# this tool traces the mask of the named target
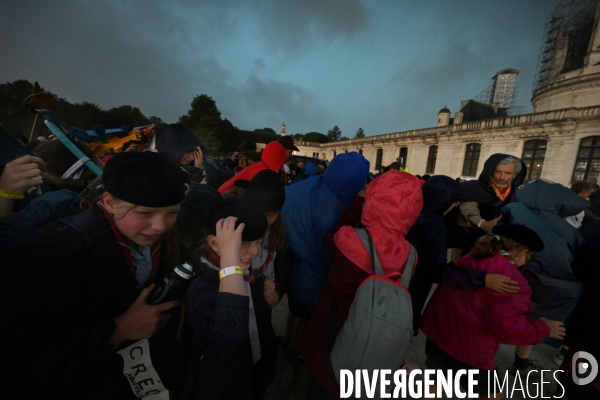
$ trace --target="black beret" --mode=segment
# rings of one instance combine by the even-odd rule
[[[190,187],[190,176],[177,164],[164,155],[152,152],[126,152],[114,156],[107,162],[102,175],[102,182],[107,192],[124,201],[137,205],[149,207],[163,207],[175,205],[182,201]]]
[[[499,224],[494,226],[492,230],[494,234],[513,239],[513,240],[526,246],[536,252],[542,251],[545,248],[542,240],[536,232],[529,228],[519,224],[507,223],[505,224]]]
[[[265,170],[256,174],[249,183],[243,199],[264,211],[281,211],[285,200],[285,191],[283,183],[278,173],[270,170]]]
[[[240,223],[244,223],[245,225],[242,235],[242,241],[246,242],[259,239],[264,236],[268,223],[263,211],[248,203],[242,200],[231,198],[219,199],[208,206],[205,213],[211,234],[216,235],[216,224],[219,220],[230,216],[237,217],[236,228]]]

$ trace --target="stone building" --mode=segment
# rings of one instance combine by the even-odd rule
[[[600,0],[563,0],[549,17],[532,98],[533,114],[508,115],[506,99],[518,70],[506,69],[494,74],[492,92],[489,103],[472,100],[463,101],[460,109],[452,119],[450,110],[445,107],[438,112],[436,127],[377,135],[363,138],[322,144],[297,142],[301,154],[330,160],[340,153],[356,151],[368,159],[374,172],[398,159],[413,174],[442,174],[450,176],[478,176],[486,159],[493,153],[506,153],[522,158],[528,168],[528,178],[543,177],[566,185],[575,180],[585,179],[595,181],[600,174],[600,27],[598,22],[600,14]]]

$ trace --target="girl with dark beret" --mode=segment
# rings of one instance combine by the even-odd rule
[[[0,282],[1,321],[0,326],[0,385],[4,398],[129,399],[133,396],[132,387],[123,373],[123,359],[114,352],[120,344],[150,338],[165,326],[171,316],[168,311],[180,303],[172,301],[158,305],[148,305],[145,301],[152,289],[159,262],[162,236],[174,226],[179,206],[189,188],[189,176],[179,166],[162,155],[149,152],[120,154],[107,161],[101,180],[106,191],[99,202],[86,211],[60,219],[39,229],[15,246],[3,259],[3,278]]]
[[[516,294],[496,292],[484,287],[476,291],[469,291],[443,286],[438,286],[428,304],[421,321],[420,328],[427,336],[426,352],[428,368],[445,370],[450,369],[455,372],[459,369],[480,369],[478,383],[474,392],[487,397],[489,371],[496,368],[494,360],[500,344],[522,345],[539,343],[542,339],[549,336],[561,340],[565,335],[565,329],[561,321],[553,321],[543,318],[533,320],[527,316],[531,309],[531,288],[520,271],[535,251],[541,251],[544,246],[539,236],[532,230],[524,226],[515,224],[502,224],[493,228],[493,233],[484,235],[477,240],[472,251],[458,261],[455,265],[495,274],[501,274],[517,281],[519,290]],[[493,387],[492,392],[501,399],[501,395]],[[467,387],[466,382],[461,382],[463,387]]]
[[[243,199],[263,211],[268,221],[268,227],[258,255],[254,260],[247,279],[253,284],[259,278],[265,281],[258,286],[264,287],[264,299],[270,308],[276,307],[282,297],[289,282],[289,265],[290,252],[285,251],[288,245],[287,232],[282,221],[281,210],[285,201],[285,192],[283,183],[278,173],[268,170],[260,172],[253,177],[251,181],[241,180],[235,181],[234,188],[222,194],[224,198],[232,198]],[[276,280],[276,272],[282,276]],[[282,252],[280,258],[277,252]]]
[[[185,387],[183,399],[252,399],[254,383],[253,367],[262,357],[261,340],[253,303],[249,281],[245,280],[253,260],[258,253],[267,227],[267,219],[261,210],[246,202],[233,198],[208,201],[206,192],[199,201],[193,197],[184,201],[174,234],[182,247],[181,253],[199,273],[190,285],[186,298],[187,304],[187,318],[193,332],[191,360],[199,360],[201,356],[201,362],[193,364],[187,379],[193,383]],[[237,253],[234,258],[226,252],[232,248],[228,238],[219,235],[219,222],[224,219],[237,230],[243,227]],[[235,289],[229,285],[232,279],[236,280]]]
[[[255,314],[260,335],[261,351],[261,360],[254,365],[253,396],[263,399],[267,386],[273,382],[275,376],[277,364],[277,351],[279,344],[271,321],[272,313],[272,308],[276,307],[289,285],[289,277],[293,260],[293,255],[287,248],[287,232],[282,221],[281,212],[285,199],[285,192],[283,183],[279,174],[270,170],[265,170],[256,174],[250,181],[238,180],[234,183],[234,188],[224,193],[224,197],[240,198],[262,210],[268,221],[268,227],[257,256],[253,260],[252,265],[246,278],[250,284]]]

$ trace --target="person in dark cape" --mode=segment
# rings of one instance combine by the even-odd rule
[[[423,308],[434,283],[453,288],[474,291],[485,287],[501,293],[515,293],[519,290],[517,282],[503,275],[497,274],[488,274],[484,271],[465,268],[457,266],[452,262],[447,262],[447,243],[446,232],[443,222],[444,216],[458,206],[465,195],[460,184],[450,177],[441,175],[429,178],[422,187],[423,197],[423,208],[419,216],[406,237],[413,245],[419,255],[419,263],[410,286],[413,309],[413,328],[416,336],[418,332],[418,325]]]
[[[519,158],[506,154],[497,153],[491,155],[485,162],[483,169],[478,179],[461,183],[465,194],[464,200],[456,211],[447,215],[445,222],[448,233],[449,247],[455,247],[467,250],[472,246],[477,238],[491,231],[501,218],[500,208],[514,200],[515,191],[523,182],[527,172],[526,166]]]
[[[588,206],[586,200],[562,185],[549,183],[542,180],[536,180],[518,191],[516,195],[516,201],[505,206],[501,211],[508,222],[522,224],[533,230],[541,237],[545,246],[543,251],[535,252],[533,258],[528,263],[523,275],[531,287],[531,295],[532,311],[529,315],[534,319],[543,316],[550,319],[566,322],[581,298],[582,292],[582,283],[578,281],[572,269],[575,253],[584,245],[584,240],[579,231],[568,223],[565,218],[579,214]],[[537,368],[529,362],[530,346],[517,346],[515,359],[515,363],[511,369],[513,373],[519,372],[524,373]],[[544,343],[558,347],[561,342],[546,339]]]

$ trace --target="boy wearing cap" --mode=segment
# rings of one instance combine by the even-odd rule
[[[294,145],[294,140],[288,136],[282,136],[278,141],[284,148],[286,152],[286,159],[280,171],[281,176],[283,181],[285,185],[289,185],[293,179],[292,174],[291,164],[293,151],[299,151],[298,147]]]
[[[152,288],[160,256],[160,239],[173,225],[181,202],[189,188],[189,176],[176,164],[160,153],[121,153],[107,162],[102,179],[106,191],[100,201],[87,211],[61,219],[38,230],[14,248],[4,260],[4,276],[0,284],[1,321],[0,328],[0,385],[5,398],[130,399],[134,393],[123,373],[123,361],[112,350],[120,343],[150,338],[165,326],[170,317],[169,310],[178,305],[178,300],[151,306],[145,302]]]
[[[299,151],[299,147],[295,146],[294,141],[291,137],[287,136],[284,136],[277,141],[282,144],[286,151],[286,155],[287,157],[285,162],[288,163],[291,161],[291,156],[292,158],[293,151]]]

